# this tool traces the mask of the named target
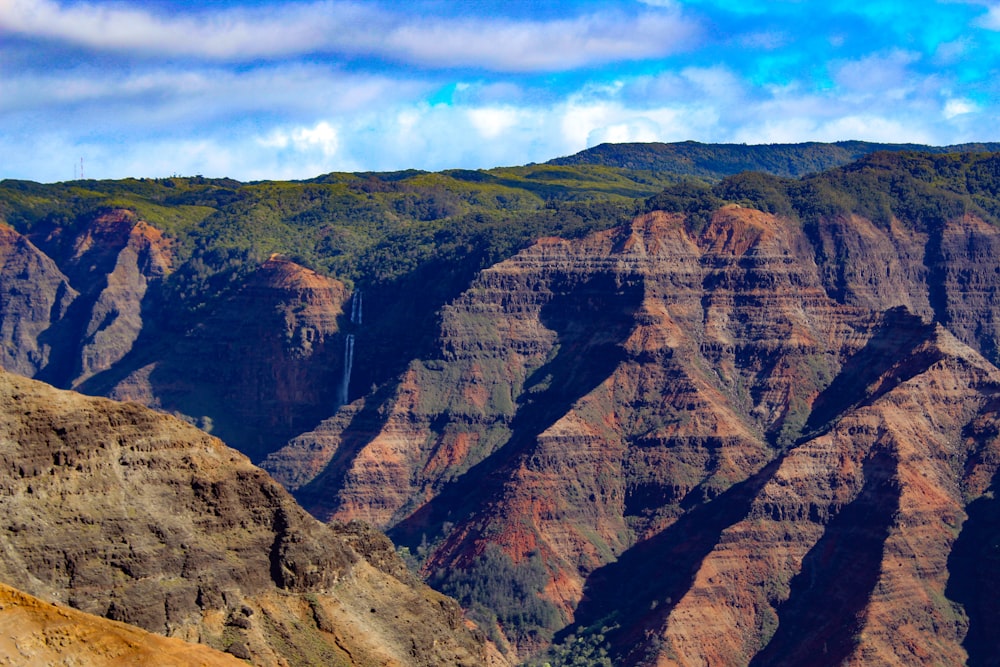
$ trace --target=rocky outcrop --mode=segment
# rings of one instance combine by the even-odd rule
[[[829,428],[781,455],[761,471],[632,549],[591,579],[577,619],[585,623],[616,613],[619,626],[609,637],[618,650],[617,664],[901,665],[965,663],[968,615],[947,593],[950,577],[948,561],[964,521],[967,498],[981,496],[997,468],[998,441],[993,433],[970,436],[983,421],[994,422],[1000,371],[938,326],[930,326],[894,358],[864,370],[877,386],[862,404],[847,410]],[[633,599],[632,612],[615,613],[622,595]],[[862,372],[850,364],[844,374]]]
[[[922,233],[895,219],[885,228],[857,216],[837,216],[806,228],[758,211],[727,205],[698,229],[682,215],[654,211],[627,226],[578,240],[543,239],[513,258],[483,271],[467,292],[443,309],[439,356],[412,363],[391,394],[367,396],[264,461],[314,514],[328,520],[366,519],[424,556],[429,577],[468,568],[492,545],[499,545],[515,565],[543,561],[548,577],[542,596],[566,618],[591,625],[618,614],[620,629],[611,634],[622,664],[771,664],[823,649],[797,640],[792,619],[820,589],[841,601],[822,609],[838,656],[828,664],[870,664],[876,654],[899,664],[961,660],[965,628],[960,606],[946,600],[947,560],[967,502],[984,493],[993,468],[978,468],[976,486],[961,473],[970,448],[991,452],[992,441],[966,442],[971,426],[988,418],[996,371],[990,361],[1000,335],[995,326],[997,254],[989,252],[1000,233],[969,214]],[[898,552],[897,578],[865,579],[849,591],[809,588],[813,558],[847,569],[851,543],[874,574],[888,567],[887,554]],[[817,497],[796,508],[767,504],[778,478],[809,455],[822,459],[803,472]],[[888,645],[904,636],[870,592],[889,586],[924,600],[905,629],[905,650]],[[892,428],[852,422],[897,400],[923,412],[878,413]],[[623,594],[630,576],[646,585],[665,569],[672,573],[650,591]],[[917,524],[927,527],[926,554],[912,545]],[[765,519],[777,522],[773,548],[769,532],[757,534]],[[869,616],[848,632],[840,626],[860,613]],[[719,610],[704,603],[713,594],[728,600]],[[914,649],[924,635],[935,637],[932,648]],[[917,382],[926,394],[903,396]],[[938,487],[918,486],[925,473]],[[931,527],[927,516],[951,517]],[[875,525],[855,525],[870,513]],[[940,396],[926,389],[948,384]]]
[[[85,665],[96,667],[123,665],[153,664],[165,667],[236,667],[247,664],[233,656],[199,645],[157,635],[126,624],[111,621],[66,607],[53,605],[0,583],[0,656],[0,664],[9,666],[60,665]]]
[[[170,270],[170,243],[160,231],[133,216],[117,213],[99,217],[76,241],[70,263],[76,285],[101,286],[102,279],[92,275],[95,271],[103,275],[103,288],[89,295],[93,300],[83,328],[78,372],[71,385],[77,386],[93,375],[110,368],[131,351],[143,328],[143,307],[150,284],[160,281]]]
[[[41,225],[29,235],[38,245],[6,226],[0,227],[0,338],[3,342],[3,368],[62,387],[141,403],[178,415],[226,439],[257,460],[335,412],[340,405],[344,372],[344,338],[338,323],[351,296],[345,285],[279,256],[269,258],[236,285],[229,297],[219,298],[189,330],[163,325],[174,315],[163,311],[163,283],[173,268],[173,241],[129,210],[114,209],[84,220],[77,226]]]
[[[280,257],[233,272],[225,290],[211,295],[168,335],[151,330],[147,317],[169,262],[142,262],[135,217],[116,211],[47,230],[38,218],[29,240],[57,261],[58,272],[11,235],[0,312],[22,314],[28,342],[4,358],[39,376],[67,368],[63,383],[172,411],[231,441],[264,466],[340,536],[335,549],[312,527],[278,511],[278,495],[249,503],[266,519],[255,523],[222,509],[260,481],[248,471],[237,485],[166,491],[222,536],[239,522],[248,555],[257,575],[222,565],[212,580],[232,583],[203,597],[225,603],[225,614],[208,617],[187,584],[157,580],[153,592],[176,591],[173,601],[147,609],[114,582],[147,581],[148,553],[171,569],[187,543],[138,538],[134,552],[105,551],[94,557],[118,568],[112,578],[67,544],[43,555],[29,528],[9,531],[65,585],[117,592],[101,613],[225,638],[234,651],[271,656],[275,642],[302,648],[296,662],[336,660],[320,640],[291,641],[297,628],[345,627],[407,593],[410,588],[342,589],[336,604],[318,594],[349,579],[413,583],[384,539],[345,523],[359,518],[385,528],[432,582],[460,597],[488,633],[521,658],[554,641],[565,665],[603,641],[615,664],[988,664],[995,650],[998,521],[996,432],[1000,234],[994,226],[996,157],[955,156],[933,161],[908,155],[870,159],[834,173],[793,183],[749,175],[708,190],[680,185],[646,202],[676,209],[647,212],[625,225],[576,239],[544,238],[465,281],[483,257],[502,256],[516,241],[451,234],[481,221],[473,216],[434,231],[434,241],[387,273],[365,265],[373,299],[361,330],[360,293]],[[400,655],[406,641],[389,626],[411,628],[409,617],[394,615],[376,631],[352,635],[352,656],[384,644]],[[522,229],[577,229],[574,208],[553,207]],[[28,456],[22,473],[32,487],[63,462]],[[121,539],[131,519],[88,524],[103,544]],[[353,553],[346,565],[310,569],[317,558]],[[4,341],[19,344],[13,314],[0,321]],[[363,371],[351,377],[355,341]],[[719,202],[721,197],[789,216]],[[38,289],[16,275],[41,275]],[[315,579],[318,571],[339,573],[334,581]],[[119,452],[114,475],[132,458]],[[11,573],[31,572],[14,558]],[[183,556],[201,567],[201,551]],[[238,457],[221,465],[243,471]]]
[[[466,628],[456,603],[411,580],[385,539],[354,526],[327,527],[306,514],[278,484],[220,441],[179,420],[141,407],[56,390],[41,383],[4,373],[0,377],[0,543],[0,579],[41,598],[182,639],[198,641],[261,664],[484,664],[490,655]]]

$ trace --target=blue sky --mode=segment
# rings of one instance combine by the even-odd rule
[[[936,144],[1000,140],[1000,3],[964,1],[830,0],[594,0],[529,2],[524,0],[324,0],[300,2],[225,0],[215,2],[0,0],[0,177],[62,182],[77,176],[81,157],[88,179],[199,174],[243,180],[305,178],[332,171],[479,168],[543,161],[607,141],[681,141],[769,143],[855,139]]]

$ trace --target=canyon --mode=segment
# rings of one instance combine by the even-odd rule
[[[682,216],[657,211],[577,243],[549,238],[481,274],[468,291],[443,311],[440,355],[412,364],[380,419],[366,423],[362,404],[301,436],[263,463],[315,515],[328,520],[364,519],[411,548],[431,543],[423,569],[432,581],[470,564],[495,544],[516,564],[540,558],[548,578],[539,595],[581,627],[618,624],[609,642],[629,649],[614,664],[769,664],[815,664],[817,645],[802,645],[799,634],[771,634],[814,608],[829,629],[829,662],[896,664],[964,662],[963,617],[946,598],[947,562],[970,501],[987,497],[996,472],[997,443],[990,429],[1000,373],[972,347],[989,349],[997,334],[988,315],[997,294],[996,230],[971,216],[951,222],[940,231],[948,269],[924,264],[926,237],[854,217],[832,222],[817,238],[863,256],[846,276],[816,262],[817,250],[804,231],[760,211],[724,206],[697,235],[686,230]],[[878,612],[876,590],[915,597],[913,637],[901,645],[889,610]],[[951,332],[935,321],[932,291],[943,291]],[[852,613],[884,616],[849,630],[836,626]],[[981,249],[972,261],[956,256],[969,248]],[[843,597],[842,610],[818,609]],[[927,286],[936,274],[945,284]]]
[[[279,662],[290,644],[332,651],[327,634],[355,641],[350,654],[376,656],[380,645],[404,665],[405,642],[444,636],[424,660],[539,664],[692,665],[991,664],[995,602],[1000,322],[999,157],[989,153],[881,153],[802,179],[743,173],[717,182],[671,185],[629,205],[610,196],[583,204],[534,203],[539,190],[483,190],[497,173],[338,177],[282,189],[284,220],[326,225],[315,246],[262,246],[255,257],[212,246],[202,230],[238,219],[225,200],[249,194],[230,183],[189,186],[182,202],[217,207],[185,232],[160,229],[135,210],[114,207],[80,214],[71,225],[11,207],[0,233],[0,331],[5,369],[62,387],[133,403],[92,403],[4,374],[9,394],[46,396],[29,410],[10,402],[12,433],[49,432],[28,451],[8,455],[10,516],[33,516],[41,499],[86,496],[85,511],[7,526],[3,581],[41,598],[224,650],[235,631],[254,662]],[[106,419],[88,417],[67,432],[43,406],[72,402],[86,413],[113,414],[108,443],[157,424],[195,449],[113,444],[113,455],[84,448]],[[361,272],[309,269],[308,252],[328,252],[335,263],[374,228],[399,219],[402,229],[357,255]],[[421,600],[436,629],[421,634],[405,623],[392,634],[373,611],[404,599]],[[123,480],[176,512],[125,519],[115,500]],[[362,226],[333,228],[334,204],[350,198],[353,213],[390,202]],[[264,617],[286,629],[304,624],[312,635],[283,645],[258,626]],[[343,592],[346,579],[365,581],[381,592]],[[196,532],[191,515],[211,545],[172,541]],[[254,565],[248,573],[227,566],[232,550]],[[403,562],[466,609],[423,587]],[[211,566],[216,587],[183,573]],[[120,544],[130,547],[76,551],[69,544]],[[474,208],[488,199],[511,208],[502,214]],[[142,576],[152,553],[165,572]],[[249,460],[226,449],[206,431],[238,447]],[[32,531],[43,521],[60,526],[54,534]],[[42,544],[64,555],[47,561]],[[522,233],[502,247],[493,239]]]

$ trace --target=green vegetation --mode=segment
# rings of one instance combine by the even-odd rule
[[[634,198],[652,195],[670,180],[601,167],[561,167],[541,166],[485,171],[331,174],[306,182],[241,183],[227,179],[185,178],[69,182],[48,185],[14,180],[0,181],[0,218],[57,256],[66,250],[53,247],[73,234],[52,234],[53,230],[75,231],[108,210],[125,207],[173,237],[174,270],[163,286],[162,331],[176,334],[186,332],[273,253],[370,292],[373,302],[383,307],[379,328],[388,331],[408,330],[412,337],[378,336],[385,346],[363,350],[375,358],[358,360],[369,375],[358,380],[365,385],[381,382],[401,371],[414,354],[433,344],[437,313],[442,305],[459,294],[478,270],[510,256],[542,235],[574,237],[621,223],[635,213]]]
[[[609,654],[606,634],[618,629],[617,625],[603,625],[599,627],[581,628],[570,634],[554,645],[540,657],[524,663],[524,667],[613,667],[613,663]]]
[[[240,183],[229,179],[186,178],[79,181],[47,185],[15,180],[0,181],[0,217],[20,231],[42,236],[57,228],[76,228],[109,208],[128,208],[174,238],[177,270],[167,283],[175,314],[196,312],[251,268],[275,252],[351,284],[395,286],[418,275],[429,284],[428,307],[446,302],[460,284],[483,267],[507,257],[542,235],[577,236],[618,224],[636,212],[636,201],[645,200],[644,210],[661,209],[687,213],[692,231],[700,229],[717,206],[728,201],[816,225],[823,218],[854,211],[886,226],[893,215],[924,230],[934,228],[942,219],[973,211],[991,221],[1000,220],[1000,158],[988,154],[874,153],[850,165],[798,180],[761,173],[741,173],[718,180],[720,165],[751,167],[781,174],[802,173],[855,155],[870,152],[875,144],[804,144],[791,147],[713,146],[690,143],[606,146],[552,164],[470,171],[331,174],[305,182]],[[710,179],[702,173],[702,163],[713,165]],[[779,166],[794,157],[796,168]],[[682,173],[697,179],[680,181]]]
[[[859,215],[886,229],[893,218],[919,231],[937,230],[946,220],[973,213],[994,224],[1000,224],[1000,158],[993,154],[975,153],[938,154],[905,152],[882,152],[872,154],[846,166],[796,180],[763,173],[747,172],[725,178],[709,188],[693,182],[667,189],[646,202],[646,210],[659,208],[686,212],[695,219],[691,223],[695,229],[706,214],[722,203],[734,203],[784,217],[811,227],[838,216]]]
[[[646,212],[660,210],[678,213],[685,213],[687,217],[687,225],[690,231],[699,232],[709,221],[713,211],[726,202],[715,194],[711,188],[695,181],[687,181],[666,189],[662,192],[646,200],[644,208]]]
[[[526,561],[517,564],[498,546],[490,545],[467,568],[441,572],[432,577],[429,583],[437,589],[457,599],[475,621],[491,635],[491,639],[501,644],[495,628],[500,627],[506,636],[519,643],[528,645],[551,639],[553,632],[565,621],[556,607],[539,596],[548,580],[548,575],[540,557],[535,553]]]

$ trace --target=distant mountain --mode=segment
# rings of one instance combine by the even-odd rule
[[[972,143],[941,147],[912,144],[893,144],[852,141],[829,143],[811,142],[792,144],[705,144],[692,141],[671,143],[644,143],[602,144],[570,156],[550,160],[546,164],[564,166],[598,165],[607,167],[691,176],[713,182],[744,171],[759,171],[779,176],[795,178],[841,166],[878,151],[900,152],[913,151],[940,154],[944,153],[987,152],[1000,151],[1000,143]]]
[[[556,634],[556,647],[544,658],[555,666],[606,654],[609,664],[957,664],[991,654],[994,644],[980,631],[999,617],[990,597],[993,560],[979,560],[996,538],[991,496],[998,474],[1000,231],[994,224],[1000,159],[994,155],[883,154],[801,181],[750,174],[727,179],[714,188],[678,186],[646,201],[646,212],[624,225],[577,239],[547,238],[479,273],[465,292],[442,309],[437,350],[412,362],[394,386],[356,401],[263,462],[317,517],[371,520],[418,557],[430,581],[459,598],[485,624],[496,622],[524,656]]]

